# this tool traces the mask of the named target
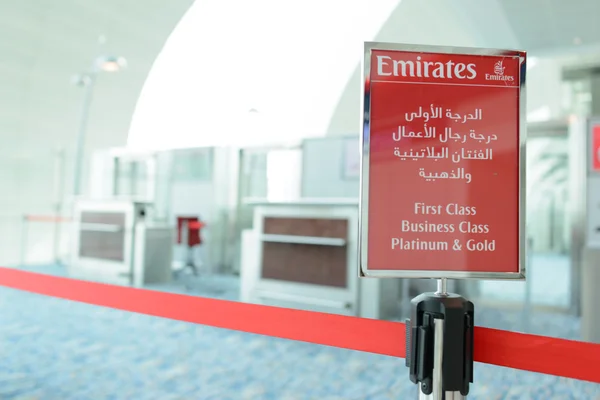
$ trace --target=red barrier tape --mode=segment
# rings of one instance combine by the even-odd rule
[[[69,222],[72,220],[69,218],[49,215],[26,215],[25,214],[24,219],[30,222]]]
[[[401,323],[360,318],[219,300],[89,282],[5,268],[0,268],[0,286],[80,302],[159,317],[299,341],[331,346],[398,357],[405,357],[405,326]],[[478,327],[475,332],[475,361],[507,367],[600,383],[600,368],[597,364],[600,359],[600,345]]]

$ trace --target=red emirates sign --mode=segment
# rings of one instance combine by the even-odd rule
[[[524,159],[521,149],[523,106],[520,94],[524,86],[525,52],[463,49],[410,48],[394,45],[367,43],[365,51],[365,76],[360,251],[361,275],[378,277],[525,278],[523,265],[525,244],[523,214]]]
[[[600,171],[600,125],[592,125],[592,144],[591,148],[592,152],[592,169],[595,171]]]

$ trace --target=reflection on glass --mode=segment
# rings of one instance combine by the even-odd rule
[[[142,161],[117,159],[115,175],[117,176],[115,188],[115,195],[120,196],[129,196],[133,197],[146,195],[147,191],[148,172],[146,163]]]

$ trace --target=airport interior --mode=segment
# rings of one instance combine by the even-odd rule
[[[362,72],[363,42],[526,50],[526,116],[525,208],[526,280],[448,280],[448,289],[474,302],[477,326],[600,344],[600,281],[599,198],[586,162],[593,145],[587,138],[590,124],[600,113],[600,2],[593,0],[370,0],[277,1],[273,0],[3,0],[0,4],[1,87],[0,94],[0,179],[4,195],[0,196],[0,267],[56,277],[199,297],[387,321],[403,321],[410,316],[411,298],[437,288],[433,279],[365,279],[358,276]],[[409,379],[404,359],[179,321],[7,288],[0,279],[0,400],[185,400],[352,400],[417,399],[417,387]],[[476,362],[468,399],[600,400],[600,384]]]

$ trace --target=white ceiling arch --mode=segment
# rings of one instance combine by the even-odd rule
[[[376,2],[368,0],[311,0],[300,2],[281,2],[277,0],[245,0],[209,1],[196,1],[173,33],[155,63],[137,104],[127,144],[134,148],[169,148],[237,144],[241,145],[281,143],[305,137],[356,133],[358,126],[359,82],[358,73],[363,41],[368,40],[446,45],[518,47],[518,43],[497,0],[490,0],[484,5],[474,0],[468,0],[458,8],[445,0],[380,0]],[[485,27],[494,29],[483,30],[480,16],[488,15]]]
[[[167,148],[238,144],[243,145],[280,143],[308,136],[324,135],[333,109],[360,56],[362,42],[373,38],[399,1],[395,0],[342,0],[287,2],[276,0],[212,0],[196,2],[170,37],[147,80],[133,117],[128,145],[137,148]]]
[[[592,0],[575,0],[568,8],[572,22],[560,24],[566,28],[558,34],[550,28],[562,17],[541,0],[532,0],[533,4],[521,9],[515,8],[523,2],[508,0],[462,0],[459,5],[445,0],[380,0],[282,2],[275,0],[198,0],[180,23],[156,61],[137,104],[127,145],[137,148],[167,148],[237,144],[241,145],[281,143],[311,136],[356,134],[358,130],[360,84],[359,65],[363,40],[462,46],[524,49],[535,55],[545,55],[553,47],[564,50],[572,36],[588,44],[600,41],[597,28],[581,29],[574,17],[593,9]],[[549,109],[552,115],[560,108],[560,66],[538,63],[537,71],[533,73],[528,98],[532,110]],[[575,3],[588,6],[578,11]]]

